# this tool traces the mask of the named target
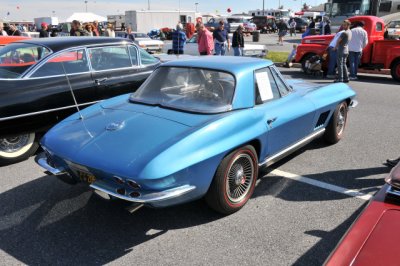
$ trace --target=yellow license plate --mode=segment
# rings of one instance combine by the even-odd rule
[[[78,171],[78,175],[81,181],[87,183],[92,184],[94,181],[95,183],[96,177],[92,174],[80,171]]]

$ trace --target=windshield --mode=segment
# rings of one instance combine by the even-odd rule
[[[27,69],[41,59],[46,56],[52,51],[42,46],[32,44],[18,43],[13,43],[0,48],[0,78],[17,78],[21,76]]]
[[[388,24],[388,28],[400,28],[400,20],[398,21],[393,21]]]
[[[135,38],[149,38],[147,34],[143,33],[135,33]]]
[[[216,113],[230,111],[234,92],[235,82],[234,76],[225,72],[197,68],[175,67],[161,67],[156,70],[138,90],[130,96],[130,101],[153,105],[157,105],[168,108],[191,112],[206,113]]]
[[[229,18],[227,19],[229,23],[243,23],[244,22],[243,18]]]
[[[368,0],[353,0],[349,1],[345,0],[334,0],[332,5],[327,5],[326,7],[326,11],[328,16],[344,16],[348,17],[356,15],[368,15],[370,7],[370,4]]]

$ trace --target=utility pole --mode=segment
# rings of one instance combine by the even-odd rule
[[[263,0],[263,16],[265,16],[265,0]]]
[[[195,10],[197,14],[198,11],[198,4],[200,4],[196,2],[195,5]]]
[[[148,10],[150,10],[150,0],[148,0]]]
[[[87,13],[88,12],[87,5],[88,1],[84,1],[84,2],[86,6],[85,10],[87,10],[85,12]]]

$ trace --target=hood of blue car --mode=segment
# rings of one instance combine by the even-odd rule
[[[42,143],[45,147],[59,156],[75,163],[109,171],[115,173],[120,173],[128,168],[143,169],[146,163],[163,151],[192,132],[197,127],[212,119],[214,115],[201,115],[185,113],[155,107],[128,103],[129,104],[105,105],[97,112],[78,120],[67,120],[57,125],[44,136]]]

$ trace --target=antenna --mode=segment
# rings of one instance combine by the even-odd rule
[[[81,120],[83,120],[83,117],[81,113],[75,96],[69,79],[64,66],[64,62],[61,62],[62,67],[68,84],[68,86],[72,95],[72,97],[74,101],[76,109],[77,109]]]

